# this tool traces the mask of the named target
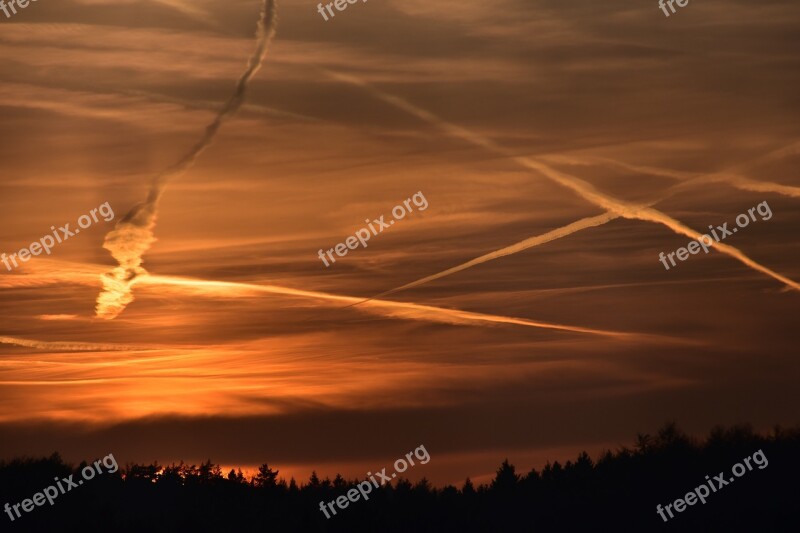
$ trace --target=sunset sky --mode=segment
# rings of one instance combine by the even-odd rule
[[[260,0],[41,0],[0,23],[0,253],[12,254],[107,202],[116,214],[10,271],[0,263],[0,458],[58,452],[72,462],[113,453],[119,461],[212,461],[249,470],[266,460],[285,476],[363,476],[424,444],[433,459],[407,473],[440,484],[488,480],[505,457],[522,470],[631,443],[637,432],[652,432],[669,419],[698,436],[718,424],[750,422],[758,429],[798,423],[800,236],[800,98],[800,5],[794,0],[695,0],[666,18],[656,2],[523,0],[373,0],[355,3],[325,22],[313,1],[279,1],[276,34],[248,88],[245,104],[184,174],[166,182],[142,273],[131,285],[133,301],[112,319],[95,316],[102,275],[118,265],[102,243],[118,221],[147,197],[152,179],[191,151],[232,93],[254,49]],[[766,201],[773,217],[753,221],[708,254],[701,252],[667,271],[657,259],[692,240]],[[318,256],[421,190],[428,204],[326,268]],[[490,261],[359,305],[352,304],[538,236]]]

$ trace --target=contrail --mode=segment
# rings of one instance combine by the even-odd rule
[[[148,350],[153,348],[138,347],[112,344],[105,344],[81,342],[50,342],[27,339],[12,337],[0,337],[0,344],[5,344],[31,348],[41,350],[63,352],[115,351],[135,351]]]
[[[362,300],[353,305],[361,304],[374,299],[380,298],[436,280],[456,273],[486,262],[523,251],[529,248],[550,242],[572,234],[580,230],[602,225],[620,216],[607,212],[597,216],[584,218],[575,222],[540,235],[532,237],[511,245],[478,257],[469,261],[441,272],[384,292],[366,300]]]
[[[495,259],[520,252],[573,234],[584,229],[600,226],[622,217],[612,212],[607,212],[597,216],[587,217],[550,231],[544,234],[532,237],[481,256],[441,272],[390,290],[346,307],[350,307],[369,301],[373,298],[380,298],[442,278]],[[667,190],[661,197],[648,202],[647,206],[654,205],[693,185],[720,181],[743,190],[777,193],[792,197],[800,197],[800,188],[769,182],[758,181],[732,173],[732,169],[710,174],[696,175],[653,167],[641,167],[606,159],[602,159],[607,162],[619,165],[632,170],[674,178],[692,176]],[[772,159],[777,155],[784,155],[795,148],[797,143],[769,153],[751,162],[732,167],[738,169],[750,167],[760,161]],[[581,160],[559,157],[557,159],[578,164],[588,164]]]
[[[658,337],[663,342],[664,338],[648,334],[633,333],[567,325],[541,321],[425,305],[387,300],[371,300],[364,308],[384,316],[409,320],[420,320],[461,325],[493,324],[500,325],[512,325],[596,335],[629,340],[647,338],[654,339]],[[351,304],[362,302],[362,298],[270,285],[264,285],[234,282],[200,280],[189,278],[170,276],[149,275],[136,281],[144,285],[178,287],[200,293],[211,293],[229,297],[238,294],[264,293],[324,301]]]
[[[591,184],[577,177],[561,172],[550,166],[531,158],[517,155],[488,138],[451,123],[394,95],[387,94],[354,77],[331,71],[325,71],[332,77],[363,88],[376,97],[419,118],[443,130],[450,135],[510,159],[525,168],[535,171],[549,180],[571,191],[592,204],[618,216],[629,219],[657,223],[694,240],[699,240],[702,235],[679,221],[658,210],[646,205],[633,203],[618,199],[598,190]],[[735,247],[717,242],[712,242],[711,246],[732,257],[749,267],[778,281],[793,289],[800,290],[800,284],[756,262]]]
[[[675,186],[670,194],[674,194],[690,187],[703,184],[721,182],[741,190],[753,192],[775,193],[789,197],[796,198],[800,198],[800,187],[756,180],[738,174],[728,173],[717,173],[690,179]]]
[[[657,339],[661,342],[676,339],[649,334],[607,330],[498,315],[465,311],[456,309],[383,300],[375,300],[363,307],[363,311],[387,318],[473,326],[498,325],[503,324],[598,335],[623,339]],[[347,306],[363,301],[361,297],[298,289],[284,286],[209,280],[193,278],[147,274],[134,279],[130,284],[154,287],[162,294],[170,290],[229,298],[265,294],[279,295],[288,297],[334,303]],[[103,267],[96,265],[76,264],[44,259],[33,266],[33,272],[24,275],[0,276],[0,288],[20,288],[37,287],[68,283],[73,283],[93,287],[97,285],[98,277]],[[61,269],[57,267],[62,264],[68,265]]]
[[[144,98],[151,101],[170,103],[193,109],[212,110],[216,111],[218,108],[218,103],[210,100],[191,100],[172,97],[165,95],[151,92],[136,90],[128,90],[117,93],[127,96],[131,96],[139,98]],[[289,118],[309,122],[316,122],[321,123],[325,122],[324,120],[258,104],[246,103],[242,105],[241,110],[273,118]]]
[[[264,0],[257,27],[256,47],[248,62],[247,68],[238,81],[233,94],[206,129],[204,135],[178,162],[154,177],[146,202],[137,205],[118,222],[114,229],[107,235],[103,246],[120,264],[102,276],[103,290],[96,299],[96,317],[110,319],[116,318],[133,299],[132,290],[132,281],[147,273],[142,266],[142,257],[155,241],[154,230],[157,218],[159,200],[168,181],[183,174],[193,166],[200,154],[212,144],[223,122],[233,116],[243,104],[248,84],[261,67],[276,30],[276,0]]]
[[[709,173],[698,174],[685,171],[678,171],[656,167],[639,165],[634,165],[608,158],[585,156],[579,158],[563,155],[544,156],[542,159],[574,165],[590,165],[594,162],[603,163],[623,168],[635,172],[679,180],[682,182],[671,189],[667,192],[672,195],[694,186],[721,182],[737,189],[752,192],[776,193],[789,197],[800,198],[800,187],[793,186],[767,181],[755,180],[742,175],[741,172],[760,163],[796,153],[800,142],[793,142],[792,144],[770,152],[751,161],[733,166],[725,170]]]

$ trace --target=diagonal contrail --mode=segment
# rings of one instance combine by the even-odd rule
[[[486,254],[446,270],[379,294],[367,300],[363,300],[354,305],[380,298],[430,282],[462,271],[477,265],[503,257],[568,236],[581,230],[602,225],[620,216],[607,212],[597,216],[584,218],[572,223],[540,235],[535,236]]]
[[[611,211],[597,216],[587,217],[537,236],[532,237],[481,256],[446,270],[376,295],[372,298],[380,298],[436,280],[501,257],[513,254],[568,236],[584,229],[600,226],[621,217]],[[664,195],[647,203],[648,207],[654,205],[695,184],[720,181],[743,190],[752,190],[760,192],[770,192],[792,197],[800,197],[800,188],[769,182],[759,181],[730,173],[734,170],[727,170],[716,173],[691,177],[665,191]],[[610,160],[606,161],[645,173],[653,173],[664,176],[685,178],[690,173],[682,173],[655,167],[639,167]],[[748,163],[733,167],[738,169],[747,167],[759,161],[772,158],[777,154],[786,154],[787,150],[794,147],[796,143],[787,147],[777,150]],[[372,300],[370,298],[346,307],[350,307]],[[584,161],[568,160],[582,165]]]
[[[385,318],[471,326],[510,325],[597,335],[625,340],[644,339],[675,342],[686,342],[675,338],[643,333],[609,330],[492,314],[466,311],[457,309],[384,300],[374,300],[358,310]],[[361,297],[281,286],[147,274],[136,279],[131,283],[145,288],[152,287],[161,295],[170,290],[184,294],[208,295],[225,298],[238,297],[251,297],[255,295],[276,295],[331,304],[337,306],[353,304],[362,301]],[[0,276],[0,289],[34,288],[68,283],[91,287],[97,287],[98,276],[104,267],[98,265],[43,259],[28,269],[24,275]],[[0,336],[0,343],[19,344],[8,340],[17,338]],[[134,350],[159,348],[151,346],[147,347],[130,348]]]
[[[204,135],[183,157],[170,167],[154,177],[147,199],[133,208],[108,234],[103,245],[118,262],[119,266],[102,275],[103,289],[96,301],[96,314],[98,318],[115,319],[133,299],[132,284],[138,277],[147,274],[142,266],[143,256],[155,241],[154,230],[156,224],[159,201],[168,181],[183,174],[193,166],[201,153],[211,145],[224,121],[233,116],[243,104],[248,84],[261,67],[276,30],[276,0],[264,0],[257,27],[255,50],[250,57],[246,69],[238,81],[233,94],[206,129]]]
[[[613,159],[591,156],[578,158],[563,155],[545,156],[544,159],[563,162],[575,165],[590,165],[592,161],[620,167],[635,172],[680,180],[680,183],[667,192],[672,195],[694,186],[720,182],[744,191],[774,193],[794,198],[800,198],[800,187],[765,181],[751,179],[740,173],[759,164],[789,155],[793,155],[800,151],[800,142],[795,141],[788,145],[772,151],[748,162],[738,164],[721,171],[699,174],[650,166],[634,165]]]
[[[441,129],[450,135],[512,160],[524,168],[535,171],[549,180],[571,191],[592,204],[619,217],[656,223],[665,226],[675,232],[699,241],[702,235],[679,221],[660,211],[644,204],[636,204],[616,198],[598,190],[591,184],[577,177],[561,172],[546,164],[531,158],[517,155],[488,138],[451,123],[396,96],[381,91],[355,77],[331,71],[325,71],[332,77],[363,88],[376,97],[425,121]],[[711,246],[751,268],[777,280],[793,289],[800,290],[800,284],[756,262],[735,247],[714,241]]]
[[[765,182],[749,178],[745,176],[733,173],[716,173],[705,176],[702,176],[685,181],[675,186],[670,194],[673,194],[694,186],[710,183],[716,183],[720,182],[741,190],[752,192],[777,193],[784,196],[795,198],[800,198],[800,187],[780,184],[772,182]]]
[[[461,325],[512,325],[596,335],[624,340],[665,338],[656,335],[607,330],[491,314],[474,312],[388,300],[373,300],[364,306],[364,310],[374,312],[384,316],[409,320],[418,320]],[[304,290],[280,286],[221,281],[213,281],[171,276],[148,275],[136,281],[142,285],[174,287],[206,294],[210,293],[225,296],[254,293],[277,294],[285,296],[329,302],[353,304],[361,302],[362,298],[315,291]]]

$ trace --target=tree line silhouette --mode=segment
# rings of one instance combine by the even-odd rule
[[[401,477],[393,483],[373,490],[368,501],[361,500],[327,520],[319,509],[319,502],[335,500],[364,479],[347,480],[342,477],[320,479],[314,472],[307,482],[286,481],[265,462],[251,478],[234,469],[226,473],[210,460],[199,465],[129,464],[112,474],[106,473],[59,497],[52,507],[46,503],[12,522],[4,512],[0,517],[4,531],[61,532],[229,532],[239,531],[312,532],[483,532],[660,531],[701,532],[735,531],[796,532],[800,525],[800,427],[787,430],[776,428],[768,435],[757,434],[747,425],[713,429],[705,440],[692,439],[670,422],[653,435],[639,434],[632,446],[601,453],[594,460],[584,451],[573,461],[547,463],[542,469],[520,474],[507,460],[502,462],[490,484],[476,486],[467,478],[462,486],[435,487],[425,478],[414,483]],[[17,503],[52,484],[55,477],[79,476],[85,462],[73,468],[56,453],[46,458],[21,458],[0,462],[0,505]],[[656,511],[656,504],[667,505],[722,471],[729,478],[732,466],[760,449],[769,461],[768,467],[747,472],[736,482],[709,496],[706,504],[689,507],[665,524]]]

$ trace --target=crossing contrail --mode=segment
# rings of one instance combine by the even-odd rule
[[[177,162],[154,177],[147,199],[133,208],[118,222],[113,230],[107,234],[103,247],[118,261],[119,266],[102,275],[103,289],[96,301],[96,317],[114,320],[133,299],[132,288],[134,280],[147,273],[142,266],[143,256],[155,241],[154,230],[157,219],[159,201],[169,180],[180,176],[192,167],[201,153],[213,143],[224,121],[233,116],[243,104],[248,84],[261,67],[276,31],[276,0],[264,0],[257,27],[255,50],[250,57],[246,69],[238,81],[233,94],[206,129],[199,141]]]
[[[380,298],[428,283],[495,259],[514,254],[573,234],[582,230],[600,226],[622,217],[610,211],[600,215],[584,218],[540,235],[534,236],[471,260],[443,271],[381,293],[372,298]],[[776,193],[791,197],[800,197],[800,188],[769,182],[758,181],[732,173],[732,169],[721,172],[696,176],[687,179],[665,191],[662,196],[647,203],[648,207],[654,205],[693,185],[719,181],[744,190]],[[638,167],[624,163],[608,160],[612,163],[645,173],[655,173],[661,176],[686,178],[689,173],[681,173],[655,167]],[[753,162],[733,168],[746,168],[760,160],[771,159],[777,154],[785,154],[788,148],[782,148],[759,158]],[[585,161],[560,158],[559,160],[585,164]],[[352,305],[357,305],[373,299],[369,298]]]
[[[637,204],[616,198],[597,189],[591,184],[582,179],[560,171],[542,162],[529,157],[519,156],[488,138],[444,120],[430,112],[420,108],[401,98],[381,91],[361,80],[352,76],[332,71],[326,71],[332,78],[361,87],[377,98],[443,130],[450,135],[512,160],[522,167],[536,172],[551,181],[571,191],[585,200],[618,217],[655,223],[665,226],[678,234],[684,235],[694,240],[699,240],[703,235],[668,215],[645,204]],[[793,289],[800,290],[800,284],[751,259],[735,247],[718,242],[712,242],[711,246],[749,267],[778,281]]]
[[[742,172],[759,164],[797,153],[800,149],[800,142],[795,141],[788,145],[772,151],[753,160],[733,166],[721,171],[700,174],[689,172],[642,165],[635,165],[608,158],[589,156],[550,155],[542,158],[550,161],[561,162],[572,165],[590,165],[594,163],[608,164],[643,174],[664,177],[679,180],[679,184],[667,191],[672,195],[695,186],[713,183],[722,183],[741,190],[752,192],[774,193],[794,198],[800,198],[800,187],[782,184],[769,181],[755,180],[743,175]]]

